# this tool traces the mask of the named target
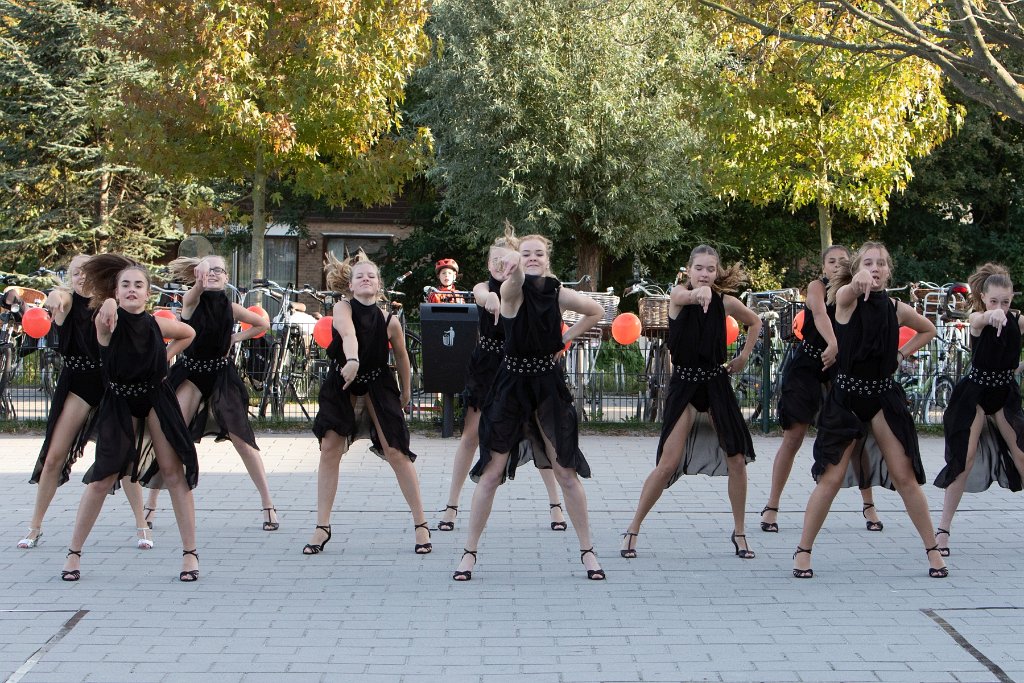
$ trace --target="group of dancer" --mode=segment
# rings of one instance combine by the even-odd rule
[[[816,424],[812,490],[794,558],[793,577],[810,579],[812,546],[841,487],[859,486],[868,531],[882,531],[870,491],[874,485],[897,490],[922,540],[932,578],[945,578],[952,518],[964,491],[984,491],[992,482],[1019,491],[1024,464],[1024,414],[1015,377],[1021,350],[1022,317],[1008,311],[1014,288],[1006,270],[988,263],[972,276],[972,370],[955,388],[944,418],[947,464],[934,482],[947,490],[940,526],[933,529],[922,485],[925,479],[914,423],[894,374],[900,362],[927,345],[937,332],[930,321],[886,293],[893,266],[884,245],[868,241],[854,254],[835,246],[823,253],[823,276],[809,285],[802,340],[783,380],[779,409],[784,435],[773,469],[771,494],[762,512],[761,530],[777,533],[781,495],[809,426]],[[90,439],[96,442],[95,464],[89,469],[61,579],[79,581],[82,548],[107,495],[122,485],[135,513],[138,548],[151,549],[150,522],[159,488],[168,488],[183,546],[182,582],[199,580],[193,498],[199,470],[195,444],[208,435],[232,441],[260,494],[264,531],[280,528],[248,415],[246,390],[227,355],[233,344],[267,331],[267,321],[227,299],[227,269],[219,256],[174,261],[174,278],[192,286],[183,303],[180,322],[146,314],[150,278],[141,265],[109,253],[71,261],[71,291],[57,290],[48,297],[65,362],[32,482],[40,484],[30,532],[18,547],[38,545],[46,509]],[[580,559],[589,580],[606,579],[591,542],[586,493],[580,480],[592,474],[578,443],[578,417],[559,363],[563,347],[599,322],[605,311],[595,300],[565,287],[550,273],[551,241],[538,234],[517,238],[509,224],[488,252],[489,280],[473,287],[481,334],[468,366],[465,425],[454,459],[449,497],[436,530],[454,531],[465,478],[476,481],[464,551],[452,579],[472,580],[481,540],[498,488],[532,460],[547,488],[551,530],[567,531],[559,491],[579,543]],[[756,558],[745,532],[746,465],[755,458],[752,440],[728,377],[743,370],[760,331],[761,319],[732,295],[746,277],[738,264],[724,268],[715,249],[701,244],[689,256],[686,281],[670,292],[668,342],[673,366],[654,469],[646,478],[619,555],[637,559],[641,525],[664,491],[685,474],[726,475],[734,525],[730,538],[737,558]],[[320,443],[316,524],[302,554],[323,553],[332,536],[331,514],[338,487],[341,459],[354,441],[364,437],[393,470],[412,517],[416,555],[433,551],[404,410],[411,398],[410,365],[401,323],[378,305],[383,288],[378,267],[361,253],[343,262],[328,255],[327,287],[347,295],[334,305],[329,373],[322,385],[313,430]],[[724,325],[728,314],[747,326],[746,344],[728,359]],[[563,332],[564,312],[575,312],[579,320]],[[143,506],[140,485],[153,489],[149,506]],[[900,347],[900,325],[916,333]],[[236,321],[252,327],[233,333]],[[398,377],[389,369],[389,351]]]

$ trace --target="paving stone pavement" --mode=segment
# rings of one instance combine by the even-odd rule
[[[455,532],[433,532],[433,554],[414,556],[412,522],[389,467],[359,443],[343,460],[331,541],[322,555],[307,557],[300,552],[314,525],[316,440],[304,434],[262,434],[260,440],[282,528],[274,533],[260,530],[259,498],[230,444],[201,444],[201,480],[196,493],[202,578],[195,584],[179,583],[180,544],[166,494],[156,518],[155,550],[136,550],[132,518],[124,496],[110,497],[84,549],[80,583],[63,583],[59,578],[87,462],[58,493],[46,520],[42,544],[28,552],[14,548],[28,522],[36,488],[26,483],[41,440],[38,436],[0,436],[0,518],[7,522],[0,564],[0,680],[53,683],[87,681],[191,683],[346,681],[544,682],[639,681],[896,681],[1024,683],[1024,561],[1021,554],[1022,498],[999,488],[966,496],[953,531],[950,579],[928,579],[926,557],[895,492],[875,493],[885,531],[866,532],[856,490],[842,490],[814,549],[814,580],[791,579],[791,559],[809,492],[810,440],[804,444],[782,503],[779,534],[761,533],[757,514],[766,499],[777,438],[754,438],[759,458],[749,466],[747,534],[757,559],[736,559],[729,541],[731,522],[724,478],[686,477],[668,490],[643,527],[636,560],[619,558],[619,535],[628,523],[657,446],[655,437],[585,436],[581,443],[595,474],[586,484],[594,541],[609,580],[587,582],[573,532],[552,532],[541,479],[529,467],[499,491],[471,583],[451,581],[465,538],[472,484],[466,486]],[[444,507],[456,440],[413,435],[424,500],[429,511]],[[926,471],[933,476],[942,463],[942,441],[922,437]],[[925,487],[935,521],[941,506],[941,490]]]

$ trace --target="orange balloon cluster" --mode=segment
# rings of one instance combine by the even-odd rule
[[[565,322],[562,322],[561,327],[562,336],[564,337],[565,333],[568,331],[569,327]],[[568,351],[571,345],[571,341],[565,343],[564,347],[564,351]]]
[[[910,328],[902,325],[899,329],[899,347],[901,348],[913,338],[917,333],[916,331]]]
[[[795,337],[800,340],[804,339],[802,330],[805,314],[805,310],[801,310],[793,317],[792,327],[792,331]]]
[[[627,345],[635,343],[640,337],[642,330],[641,322],[638,316],[632,313],[621,313],[613,320],[611,328],[612,336],[618,344]]]
[[[175,320],[177,319],[175,315],[171,310],[165,309],[158,309],[153,312],[153,316],[156,318],[163,318],[171,320]],[[170,342],[170,338],[163,338],[164,344]]]
[[[29,336],[36,339],[44,337],[51,330],[51,319],[47,311],[42,308],[29,308],[24,313],[22,319],[22,330]]]
[[[726,342],[728,346],[735,343],[739,335],[739,325],[735,318],[731,316],[726,316],[725,322]]]
[[[269,322],[270,318],[268,312],[258,305],[253,305],[246,308],[251,312],[255,313]],[[241,331],[246,331],[252,327],[252,325],[241,321],[240,325]],[[262,337],[267,333],[264,331],[254,337],[255,338],[260,338]]]
[[[315,323],[312,334],[315,342],[321,347],[326,349],[331,343],[333,336],[333,316],[324,316]]]

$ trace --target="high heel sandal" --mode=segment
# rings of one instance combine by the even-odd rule
[[[29,534],[18,542],[17,547],[21,549],[29,549],[34,548],[39,545],[42,534],[41,527],[39,528],[30,528]],[[33,532],[37,532],[35,538],[30,538]]]
[[[322,552],[332,536],[330,525],[317,525],[314,529],[324,531],[327,535],[325,540],[319,544],[307,543],[301,552],[305,555],[313,555]]]
[[[414,547],[414,552],[419,555],[429,554],[432,550],[432,544],[429,540],[430,536],[430,530],[427,522],[422,522],[424,523],[414,525],[414,529],[423,528],[428,531],[428,542],[421,544],[417,543]]]
[[[587,568],[587,578],[590,580],[606,580],[605,570],[601,569],[591,570]],[[581,557],[581,564],[586,554],[592,554],[595,558],[597,557],[593,547],[584,550],[580,549]]]
[[[940,568],[934,568],[930,567],[928,573],[929,577],[934,578],[947,578],[949,574],[949,568],[944,566]],[[939,552],[940,556],[942,556],[941,552],[937,545],[930,548],[926,549],[926,555],[932,551]]]
[[[777,522],[770,522],[770,523],[762,521],[760,524],[762,532],[777,533],[779,532],[779,527]],[[779,512],[779,508],[765,505],[760,514],[762,518],[767,511]]]
[[[622,533],[622,537],[627,540],[627,547],[624,549],[620,549],[620,556],[627,559],[635,559],[637,556],[637,551],[632,545],[632,538],[638,537],[639,533],[628,532]]]
[[[738,535],[733,532],[730,539],[734,546],[735,550],[735,555],[743,559],[752,559],[755,557],[755,553],[748,548],[744,549],[740,549],[736,540],[738,538],[744,539],[746,545],[745,535]]]
[[[950,548],[947,546],[937,546],[940,556],[945,557],[950,557]],[[937,531],[935,533],[936,541],[939,534],[943,534],[947,535],[947,540],[951,534],[947,529],[937,528]]]
[[[550,526],[553,531],[567,531],[567,522],[563,521],[561,522],[551,522]],[[562,510],[562,503],[555,503],[553,504],[549,504],[549,510],[557,509]]]
[[[61,570],[61,580],[69,582],[74,582],[79,581],[81,577],[81,573],[79,569],[74,570]],[[66,557],[73,555],[77,556],[81,559],[81,551],[75,551],[69,548]]]
[[[455,527],[454,519],[453,521],[440,521],[437,526],[438,531],[453,531]],[[458,509],[458,505],[446,505],[445,509],[440,512],[445,513],[450,509],[455,511],[457,516]]]
[[[144,507],[144,519],[149,529],[153,529],[154,527],[153,523],[148,518],[157,510],[154,508]]]
[[[272,507],[268,508],[262,508],[262,512],[263,511],[267,513],[267,520],[263,521],[262,527],[264,531],[276,531],[280,528],[280,523],[271,521],[271,517],[270,512],[273,511],[276,515],[276,508]]]
[[[881,521],[875,522],[870,520],[866,520],[866,525],[866,529],[870,531],[882,531],[884,527],[883,523]],[[869,503],[864,505],[862,511],[862,515],[866,518],[866,510],[876,507],[873,503]]]
[[[812,568],[804,569],[800,569],[794,568],[792,571],[794,578],[803,579],[808,579],[813,578],[814,573]],[[798,554],[804,553],[811,554],[811,549],[803,548],[798,545],[796,550],[793,554],[793,559],[795,560]]]
[[[196,582],[199,578],[199,569],[191,570],[181,571],[179,575],[179,581],[184,582]],[[187,555],[191,555],[195,557],[198,562],[197,548],[190,550],[183,550],[182,553],[183,557]]]
[[[153,541],[147,537],[149,529],[148,527],[139,527],[136,531],[142,535],[137,540],[137,548],[141,550],[151,550],[154,546]]]
[[[455,571],[452,578],[456,581],[468,581],[472,579],[472,570],[466,570],[464,571]],[[464,549],[463,559],[467,554],[473,556],[474,560],[474,569],[477,559],[477,551],[471,551]]]

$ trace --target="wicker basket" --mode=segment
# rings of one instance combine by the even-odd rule
[[[639,307],[639,316],[641,320],[643,330],[667,330],[669,325],[669,296],[653,296],[640,298],[638,303]]]
[[[600,327],[610,327],[613,321],[618,314],[618,305],[620,298],[616,295],[604,293],[586,292],[578,292],[593,299],[599,303],[604,310],[603,316],[597,324]],[[570,326],[582,318],[582,316],[574,311],[565,311],[562,316],[563,320]]]

